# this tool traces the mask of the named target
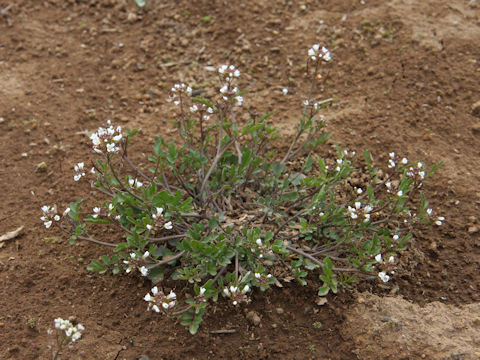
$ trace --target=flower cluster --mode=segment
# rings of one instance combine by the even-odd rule
[[[167,100],[168,102],[172,102],[176,105],[178,106],[182,103],[183,95],[185,94],[189,96],[193,95],[192,94],[192,88],[184,83],[179,83],[181,84],[176,84],[171,88],[171,92],[170,96]]]
[[[223,98],[226,102],[230,98],[234,96],[236,103],[237,106],[242,106],[243,102],[243,97],[235,94],[237,94],[239,89],[235,85],[236,80],[240,77],[240,70],[236,69],[234,65],[222,65],[218,71],[222,78],[223,77],[226,82],[220,89],[220,93],[223,94]]]
[[[388,260],[384,261],[382,257],[382,254],[378,254],[375,256],[375,260],[380,264],[382,264],[385,269],[382,271],[378,273],[379,278],[384,282],[388,282],[390,280],[390,276],[386,273],[389,272],[392,276],[394,273],[393,269],[395,265],[395,260],[394,256],[390,256]],[[395,235],[394,238],[395,240],[395,236],[396,236],[398,240],[398,235]]]
[[[260,273],[255,273],[254,275],[255,279],[259,286],[266,286],[268,285],[270,280],[272,277],[272,275],[270,274],[265,275]]]
[[[189,109],[191,113],[196,113],[198,112],[203,120],[207,121],[209,120],[211,115],[209,115],[214,113],[214,109],[211,107],[207,106],[203,104],[198,104],[200,105],[195,104],[191,106],[190,105]]]
[[[80,162],[74,166],[75,175],[74,176],[74,181],[79,181],[85,174],[84,163],[82,162]]]
[[[164,209],[162,208],[157,208],[155,209],[156,213],[152,214],[153,224],[147,224],[146,226],[148,230],[152,231],[160,230],[158,229],[164,228],[170,231],[173,227],[173,225],[171,221],[166,221],[162,214],[163,214]]]
[[[56,206],[49,206],[45,205],[41,207],[43,214],[43,216],[39,218],[44,222],[45,227],[48,229],[52,225],[53,221],[59,221],[60,217],[57,213],[57,211]]]
[[[137,179],[138,178],[132,179],[134,178],[129,178],[128,182],[129,184],[132,188],[134,187],[138,189],[142,187],[143,185],[144,184]]]
[[[224,295],[231,298],[234,306],[238,305],[240,303],[244,302],[248,302],[249,300],[246,294],[250,289],[250,287],[247,283],[241,290],[238,286],[231,285],[230,287],[225,287],[223,291]]]
[[[366,223],[370,221],[371,213],[373,209],[374,208],[370,205],[366,205],[362,210],[362,204],[359,200],[354,203],[354,207],[348,206],[347,208],[347,212],[350,217],[355,220],[359,218],[360,217],[358,216],[363,214],[364,218],[365,219],[362,221]],[[359,213],[361,212],[362,214]]]
[[[144,256],[139,256],[135,253],[133,253],[133,252],[129,254],[129,259],[127,260],[123,260],[123,263],[127,266],[125,270],[126,273],[130,273],[133,269],[138,269],[143,276],[147,276],[149,272],[149,271],[144,265],[147,261],[147,259],[150,255],[149,251],[147,251],[142,255]]]
[[[65,332],[65,336],[72,342],[74,342],[82,337],[82,333],[80,333],[86,329],[81,324],[77,324],[75,327],[70,321],[60,318],[58,318],[54,320],[55,329],[62,330]]]
[[[397,164],[401,164],[406,165],[408,164],[408,159],[404,157],[405,158],[400,159],[400,157],[393,152],[389,153],[389,155],[390,159],[389,160],[388,168],[393,168],[397,166]]]
[[[327,62],[331,60],[331,55],[329,51],[326,47],[322,46],[321,48],[319,44],[314,44],[308,51],[308,56],[314,61],[316,61],[322,59]]]
[[[157,286],[156,286],[151,289],[151,295],[150,292],[145,295],[144,299],[148,304],[148,312],[151,309],[158,313],[163,309],[163,311],[167,311],[175,307],[177,303],[176,298],[176,294],[172,291],[166,296],[163,291],[159,290]]]
[[[97,131],[89,137],[92,141],[94,151],[98,153],[115,153],[121,150],[118,144],[123,138],[121,127],[119,125],[116,130],[109,119],[107,122],[108,127],[104,128],[100,126]]]

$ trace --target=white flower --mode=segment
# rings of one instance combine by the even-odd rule
[[[374,208],[370,205],[366,205],[368,206],[365,206],[364,211],[366,213],[370,213],[373,209]]]
[[[195,105],[193,105],[189,108],[192,113],[196,112],[197,110],[198,112],[198,108],[197,105],[193,104]]]
[[[159,307],[157,305],[153,305],[152,308],[155,312],[159,313],[160,311]]]
[[[78,330],[80,331],[84,331],[85,329],[83,325],[82,324],[78,324],[77,327]]]
[[[101,211],[102,210],[98,207],[94,207],[93,209],[94,213],[92,216],[93,218],[97,218]]]
[[[406,164],[404,165],[408,164],[408,159],[406,158],[404,158],[401,160],[402,164]]]
[[[203,295],[205,293],[206,289],[204,287],[200,287],[199,291],[199,295]]]
[[[142,275],[146,277],[148,275],[149,271],[145,266],[141,266],[139,270]]]
[[[45,221],[44,224],[47,229],[50,228],[51,224],[52,226],[52,221]]]
[[[390,183],[392,182],[386,182],[385,184],[388,189],[391,189],[392,184]]]
[[[60,217],[58,214],[54,216],[54,220],[57,221],[61,220],[60,219]]]
[[[234,99],[236,100],[236,105],[238,106],[242,106],[243,104],[243,98],[242,96],[238,96]]]
[[[370,221],[370,219],[371,215],[367,213],[368,214],[363,215],[365,216],[364,222],[366,223]]]
[[[362,203],[358,201],[354,203],[355,207],[357,210],[360,209],[362,204],[360,204]]]
[[[400,190],[397,192],[397,196],[401,197],[402,195],[403,197],[403,192],[404,191]]]
[[[63,213],[63,216],[69,215],[68,214],[71,210],[68,206]]]
[[[164,210],[164,209],[160,207],[161,208],[156,208],[156,212],[157,216],[159,215],[163,215],[162,214]]]
[[[283,91],[283,95],[287,95],[288,93],[288,89],[287,88],[283,88],[282,93]]]
[[[397,234],[393,236],[393,240],[396,241],[399,239],[399,234],[398,236]]]
[[[249,284],[245,285],[242,291],[245,293],[249,291],[250,289],[249,285],[247,285]]]
[[[378,276],[379,276],[382,281],[386,283],[387,282],[391,279],[390,278],[385,272],[379,272]]]
[[[158,292],[158,287],[156,286],[152,288],[151,291],[153,295],[156,295]]]
[[[390,154],[389,152],[389,157],[393,159],[395,156],[395,152],[391,152]]]
[[[260,273],[255,273],[254,275],[256,279],[257,277],[257,279],[261,277],[261,274]]]
[[[257,245],[260,246],[262,245],[262,243],[261,239],[257,239],[256,242]]]
[[[162,306],[164,309],[168,309],[169,308],[169,304],[165,302],[164,303],[163,301]]]
[[[375,256],[375,260],[380,263],[384,262],[382,260],[382,254],[378,254]]]
[[[433,211],[431,208],[428,208],[426,211],[428,215],[431,215]]]
[[[148,230],[152,230],[153,228],[153,226],[149,224],[147,224],[146,227]]]
[[[362,194],[363,192],[364,191],[360,188],[359,188],[357,189],[356,190],[357,194]]]
[[[228,65],[222,65],[218,70],[218,71],[220,74],[224,74],[227,69],[228,69]]]
[[[390,158],[388,168],[392,168],[396,166],[395,162],[391,159]]]
[[[225,84],[220,90],[220,93],[225,94],[227,92],[228,88],[229,87]]]
[[[309,100],[305,100],[304,103],[305,106],[309,106]]]
[[[164,227],[165,229],[169,230],[173,228],[172,222],[170,221],[166,223],[165,222]]]
[[[435,220],[435,224],[438,226],[441,226],[443,222],[445,219],[445,217],[441,216],[442,217],[438,217],[436,221]]]
[[[393,264],[395,261],[394,257],[392,256],[390,256],[388,261]]]
[[[81,338],[81,333],[79,332],[75,332],[72,336],[72,342],[74,342],[80,338]]]

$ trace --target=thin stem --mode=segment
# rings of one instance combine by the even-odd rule
[[[150,269],[152,269],[160,267],[168,263],[178,259],[184,255],[185,251],[184,249],[177,254],[171,257],[167,257],[165,258],[161,261],[155,264],[154,266],[150,267]]]

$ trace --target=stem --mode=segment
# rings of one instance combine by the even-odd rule
[[[321,266],[322,267],[324,266],[323,262],[319,260],[313,256],[306,253],[301,250],[289,245],[286,245],[286,248],[304,257]],[[360,270],[351,268],[341,268],[333,267],[332,270],[342,272],[353,272],[362,273]]]
[[[86,240],[100,245],[112,247],[116,247],[117,245],[118,244],[109,243],[101,241],[94,239],[89,236],[77,235],[77,238],[84,240]],[[64,232],[69,235],[73,235],[73,233],[68,231],[59,224],[56,225]]]
[[[154,266],[150,267],[150,269],[152,269],[160,267],[172,261],[176,260],[182,256],[185,252],[185,250],[182,250],[177,254],[171,257],[164,258],[163,260],[155,264]]]

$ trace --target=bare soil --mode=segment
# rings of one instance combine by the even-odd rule
[[[292,1],[150,0],[142,11],[132,1],[120,0],[0,0],[0,182],[3,191],[0,206],[0,235],[24,225],[22,235],[0,244],[0,359],[50,359],[48,330],[56,317],[72,316],[87,327],[83,338],[64,354],[67,359],[138,359],[142,354],[152,359],[374,359],[471,359],[479,357],[480,223],[477,215],[480,202],[480,103],[480,4],[475,0],[354,0]],[[171,85],[180,80],[206,89],[206,95],[217,92],[211,82],[218,64],[233,63],[242,71],[242,87],[251,90],[245,100],[246,111],[274,112],[274,121],[285,135],[292,134],[308,89],[305,67],[307,49],[314,43],[324,44],[332,51],[333,61],[324,67],[317,99],[335,98],[334,104],[325,110],[328,130],[333,133],[333,140],[353,151],[369,150],[380,164],[391,151],[431,165],[444,160],[444,165],[425,189],[436,212],[447,217],[444,225],[415,232],[411,251],[401,256],[401,269],[387,286],[374,281],[358,283],[361,296],[345,290],[317,306],[315,278],[304,289],[294,284],[253,296],[252,304],[236,310],[221,300],[195,336],[170,319],[148,313],[143,298],[151,284],[134,276],[95,275],[86,270],[86,263],[106,250],[80,241],[71,246],[66,239],[45,229],[39,219],[42,205],[56,203],[61,209],[77,198],[92,199],[98,194],[73,181],[73,164],[94,159],[86,134],[109,119],[123,126],[141,128],[138,159],[149,152],[155,136],[169,134],[173,130],[171,105],[166,102]],[[259,326],[252,325],[245,315],[253,310],[262,318]],[[116,235],[104,232],[105,240]],[[218,334],[225,329],[235,332]]]

